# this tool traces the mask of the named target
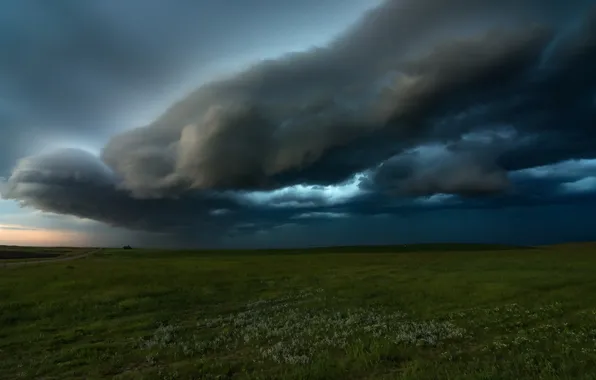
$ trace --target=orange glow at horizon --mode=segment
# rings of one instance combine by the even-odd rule
[[[35,228],[17,225],[0,224],[0,245],[12,245],[35,246],[82,246],[87,244],[88,242],[84,234],[82,233],[64,230],[58,230]]]

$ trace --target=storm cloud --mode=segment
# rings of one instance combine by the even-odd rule
[[[298,225],[324,220],[334,221],[444,209],[475,209],[569,202],[590,199],[596,187],[592,165],[579,165],[574,174],[561,174],[560,162],[591,162],[596,144],[596,14],[593,2],[461,0],[396,0],[382,2],[328,45],[259,62],[234,74],[205,83],[150,124],[112,135],[99,156],[72,148],[22,158],[0,188],[3,197],[40,210],[86,218],[133,230],[163,232],[179,236],[208,235],[222,237],[242,231],[266,231],[284,224]],[[144,80],[155,73],[144,62],[174,70],[175,65],[154,58],[105,42],[111,34],[98,33],[96,45],[117,56],[134,55],[108,77],[115,81]],[[95,36],[92,22],[84,29]],[[114,29],[112,33],[134,36]]]

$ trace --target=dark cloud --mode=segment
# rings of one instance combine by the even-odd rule
[[[175,106],[152,125],[114,137],[104,150],[103,157],[122,176],[125,186],[135,190],[140,186],[137,173],[161,171],[146,181],[152,187],[163,181],[167,190],[171,178],[186,182],[189,188],[250,187],[281,179],[288,171],[300,170],[304,180],[304,171],[324,160],[332,149],[352,149],[359,139],[372,134],[390,135],[394,148],[408,139],[425,135],[419,125],[438,107],[455,97],[457,91],[468,93],[474,89],[494,87],[513,77],[532,60],[536,60],[551,35],[535,28],[506,34],[494,32],[478,39],[453,42],[440,46],[428,56],[386,68],[400,71],[399,78],[386,90],[375,93],[371,86],[372,76],[360,85],[361,73],[356,71],[344,76],[340,86],[321,71],[343,51],[336,52],[332,47],[300,54],[257,66],[228,80],[212,84],[200,89],[183,102]],[[384,54],[388,57],[400,49],[398,44]],[[193,168],[189,169],[187,157],[193,157]],[[376,156],[377,160],[390,157],[386,151],[384,156]],[[310,78],[321,78],[313,84]],[[470,58],[460,59],[466,52]],[[361,99],[368,92],[370,99]],[[310,70],[317,71],[303,77]]]
[[[84,151],[71,149],[32,157],[21,160],[14,170],[12,176],[0,187],[2,198],[18,200],[22,205],[48,212],[71,215],[96,220],[112,225],[137,230],[195,235],[198,240],[226,227],[226,220],[207,220],[211,209],[233,208],[233,202],[203,194],[193,194],[181,199],[158,200],[154,199],[139,200],[134,198],[126,191],[119,189],[116,177],[111,170],[94,156]]]
[[[456,194],[466,196],[476,196],[503,192],[509,187],[509,181],[506,172],[488,159],[476,156],[472,152],[456,153],[445,151],[439,151],[426,157],[419,150],[398,156],[385,162],[374,174],[373,181],[385,191],[405,195],[431,195],[439,193],[450,194]]]
[[[281,47],[304,44],[299,37],[310,31],[311,36],[328,35],[363,9],[374,4],[361,0],[328,1],[323,4],[315,0],[281,3],[273,0],[247,1],[227,0],[214,2],[209,0],[164,2],[160,0],[121,0],[92,1],[65,0],[56,3],[36,0],[5,0],[0,5],[0,81],[0,103],[11,100],[9,116],[21,127],[4,131],[10,126],[0,123],[2,136],[9,132],[13,139],[27,138],[32,134],[45,137],[40,146],[47,145],[47,140],[73,144],[72,138],[93,143],[97,147],[115,133],[138,125],[163,110],[164,102],[172,101],[198,82],[242,67],[233,62],[257,61],[261,56],[275,54]],[[31,153],[25,150],[32,144],[19,146],[21,153],[7,152],[14,144],[0,138],[0,174],[4,176],[20,155]],[[4,104],[0,104],[0,115],[4,113]]]
[[[327,46],[259,63],[224,79],[207,83],[173,106],[151,124],[114,135],[98,157],[72,150],[30,157],[20,161],[2,188],[2,196],[41,210],[74,215],[136,230],[165,231],[192,241],[197,234],[209,238],[284,229],[299,230],[315,221],[332,220],[337,223],[384,214],[394,218],[411,212],[519,207],[523,205],[567,203],[591,200],[591,169],[577,169],[578,175],[560,174],[555,167],[543,178],[528,169],[574,158],[595,158],[596,90],[596,17],[587,11],[594,2],[533,1],[398,0],[384,3]],[[124,59],[142,83],[153,69],[135,71],[149,56],[110,43],[113,36],[95,32],[95,16],[89,16],[84,29],[99,51],[116,56],[131,54],[142,62]],[[99,70],[114,70],[128,78],[126,66],[98,62]],[[157,59],[156,67],[173,67]]]

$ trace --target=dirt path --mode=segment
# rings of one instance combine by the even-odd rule
[[[22,266],[39,264],[60,262],[76,260],[90,256],[96,253],[101,251],[103,249],[94,249],[96,250],[89,251],[85,253],[73,256],[62,257],[51,259],[32,260],[19,262],[0,263],[0,268],[13,267],[17,267]]]

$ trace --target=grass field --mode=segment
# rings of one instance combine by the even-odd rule
[[[386,248],[346,248],[335,250],[202,253],[186,251],[107,250],[80,260],[0,269],[0,379],[10,379],[374,379],[596,379],[596,245],[580,244],[527,249],[477,246],[422,246]]]

